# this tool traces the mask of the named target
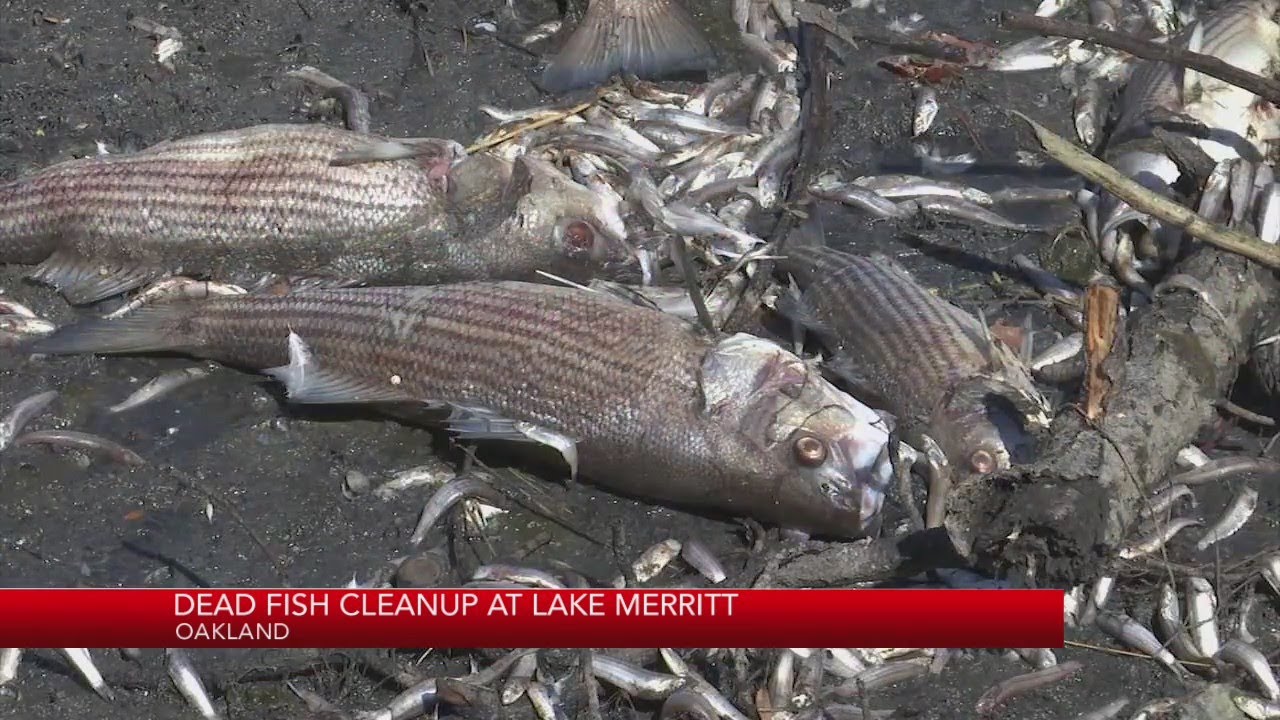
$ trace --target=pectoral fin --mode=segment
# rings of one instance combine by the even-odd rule
[[[87,305],[138,288],[163,275],[162,271],[142,266],[93,261],[70,251],[61,251],[56,252],[32,271],[29,278],[56,287],[72,305]]]
[[[460,439],[495,440],[518,442],[535,442],[552,448],[559,452],[569,466],[572,479],[577,479],[578,459],[575,441],[567,436],[534,424],[502,417],[489,409],[454,404],[450,404],[452,412],[446,422],[449,429]]]
[[[296,333],[290,332],[288,339],[290,361],[288,365],[268,369],[263,372],[284,383],[290,401],[308,404],[341,404],[413,401],[412,397],[399,386],[399,375],[379,379],[356,377],[326,369],[318,365],[305,341]]]

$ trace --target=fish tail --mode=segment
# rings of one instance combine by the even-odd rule
[[[197,343],[191,322],[195,303],[176,302],[143,307],[118,319],[97,318],[62,327],[52,334],[34,341],[29,347],[30,352],[43,355],[102,354],[125,354],[189,350]]]
[[[712,49],[688,12],[674,0],[592,0],[585,16],[561,50],[544,71],[542,85],[547,91],[557,93],[604,83],[615,73],[624,72],[648,79],[705,71],[712,59]]]

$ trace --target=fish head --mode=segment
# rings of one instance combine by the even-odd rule
[[[929,435],[937,443],[959,478],[981,476],[1008,469],[1015,463],[1029,462],[1034,440],[1029,430],[1040,425],[1040,415],[1028,416],[1009,391],[998,382],[980,380],[974,383],[959,386],[929,422]]]
[[[830,384],[815,367],[773,343],[748,334],[737,334],[720,341],[704,363],[702,381],[706,411],[766,454],[775,470],[774,499],[786,516],[782,522],[798,529],[845,537],[875,534],[892,470],[887,460],[888,427],[880,415]]]
[[[626,241],[627,233],[617,200],[576,182],[557,167],[546,161],[526,155],[517,160],[511,182],[518,194],[514,211],[505,228],[513,237],[535,245],[541,245],[551,255],[577,265],[611,268],[625,266],[635,261],[635,251]]]

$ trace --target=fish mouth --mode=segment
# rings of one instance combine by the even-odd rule
[[[871,425],[855,417],[848,430],[837,435],[830,440],[833,455],[831,463],[820,471],[816,479],[831,503],[847,512],[856,513],[860,530],[865,534],[873,534],[878,526],[893,474],[888,451],[888,433],[883,427],[883,421],[877,417],[876,421],[879,425]]]

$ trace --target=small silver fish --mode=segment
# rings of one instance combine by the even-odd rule
[[[927,85],[921,85],[916,88],[912,120],[912,137],[917,137],[923,135],[930,129],[938,114],[939,104],[937,93],[935,89]]]
[[[1107,611],[1098,613],[1097,624],[1102,631],[1133,649],[1143,652],[1151,656],[1174,673],[1182,676],[1186,672],[1169,651],[1165,649],[1152,632],[1128,615]]]
[[[1232,501],[1218,522],[1206,530],[1204,535],[1197,543],[1196,547],[1198,551],[1203,551],[1212,545],[1231,536],[1243,527],[1255,511],[1259,498],[1259,492],[1249,487],[1245,487]]]
[[[1235,665],[1248,672],[1264,695],[1270,701],[1280,701],[1280,687],[1267,659],[1261,652],[1251,645],[1238,639],[1231,639],[1223,644],[1216,657],[1224,661]]]
[[[1176,534],[1189,527],[1199,526],[1203,524],[1196,518],[1177,518],[1165,524],[1149,536],[1141,539],[1130,545],[1122,547],[1118,552],[1118,556],[1122,559],[1130,560],[1143,557],[1159,550]]]
[[[1214,657],[1220,648],[1216,614],[1217,608],[1217,597],[1207,579],[1193,576],[1185,580],[1186,591],[1187,617],[1191,634],[1203,657]]]
[[[171,648],[166,650],[168,672],[175,686],[193,707],[207,720],[216,720],[220,717],[213,705],[200,678],[184,650],[176,648]]]
[[[193,367],[166,372],[157,377],[130,395],[123,401],[108,408],[107,412],[114,414],[138,407],[165,395],[191,382],[209,376],[209,371],[203,368]]]

